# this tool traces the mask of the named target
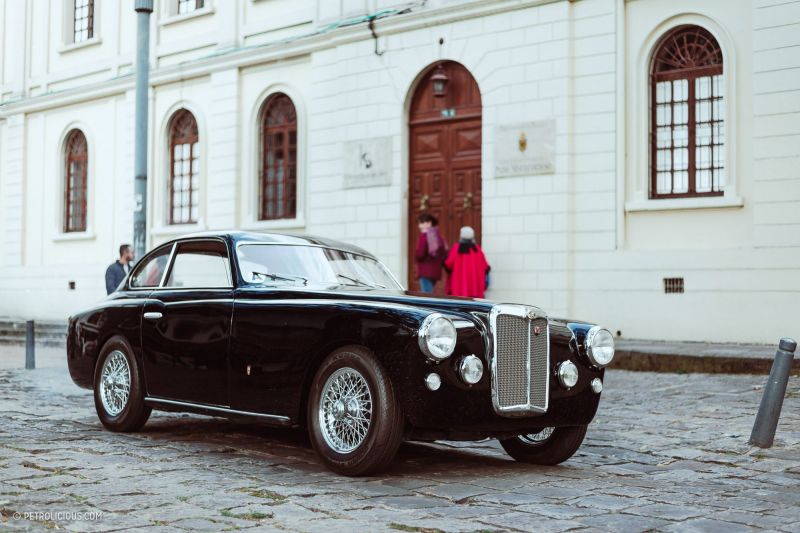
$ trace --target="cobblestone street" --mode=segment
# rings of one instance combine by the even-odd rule
[[[494,442],[467,443],[405,444],[391,470],[379,478],[349,479],[330,474],[318,462],[303,433],[185,415],[155,413],[141,433],[126,435],[104,431],[95,415],[91,393],[74,386],[60,363],[33,371],[0,369],[0,530],[43,530],[57,527],[77,531],[105,531],[152,526],[161,531],[239,529],[301,531],[560,531],[586,528],[608,530],[724,531],[728,533],[754,528],[787,531],[800,531],[800,378],[792,378],[774,449],[752,449],[746,444],[766,376],[686,375],[609,371],[600,410],[579,453],[559,467],[534,467],[512,462]],[[97,512],[95,520],[59,519],[55,513]],[[15,519],[15,513],[47,513],[30,520]]]

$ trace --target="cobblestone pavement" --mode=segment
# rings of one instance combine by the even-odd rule
[[[682,375],[609,371],[600,410],[579,453],[559,467],[536,467],[512,462],[493,441],[470,443],[404,444],[391,470],[377,478],[351,479],[335,476],[320,466],[303,433],[187,415],[156,413],[141,433],[126,435],[104,431],[96,418],[90,392],[73,386],[62,363],[31,371],[2,369],[0,378],[0,530],[40,530],[107,531],[150,527],[162,531],[247,530],[270,531],[522,531],[609,530],[722,531],[729,533],[756,528],[800,532],[800,377],[792,379],[774,449],[752,449],[746,444],[765,376]],[[41,513],[24,519],[15,519],[15,513]]]

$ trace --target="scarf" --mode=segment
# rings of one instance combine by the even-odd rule
[[[476,245],[474,240],[461,240],[459,243],[458,254],[468,254],[472,250],[477,250]]]
[[[427,240],[428,254],[433,257],[437,257],[440,253],[440,249],[446,254],[447,248],[441,236],[437,227],[430,227],[426,233]]]

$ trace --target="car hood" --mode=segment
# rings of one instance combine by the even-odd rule
[[[249,296],[277,298],[301,298],[352,301],[369,303],[393,304],[448,313],[462,314],[473,313],[487,313],[499,302],[483,299],[446,296],[441,296],[411,291],[372,288],[368,287],[310,285],[308,286],[287,288],[283,290],[279,287],[269,287],[268,291],[256,286],[247,287],[243,291]]]
[[[403,305],[426,308],[443,312],[468,313],[475,312],[488,313],[497,302],[485,299],[434,295],[427,293],[408,291],[376,289],[377,290],[351,291],[338,291],[353,298],[395,303]]]

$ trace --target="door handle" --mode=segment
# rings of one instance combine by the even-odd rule
[[[160,312],[145,312],[142,317],[146,320],[158,320],[162,318],[163,314]]]
[[[463,208],[466,209],[471,208],[473,203],[473,196],[472,192],[468,192],[465,196],[463,202]]]
[[[420,208],[419,206],[420,211],[426,211],[428,207],[429,195],[426,194],[421,197],[420,204]]]

